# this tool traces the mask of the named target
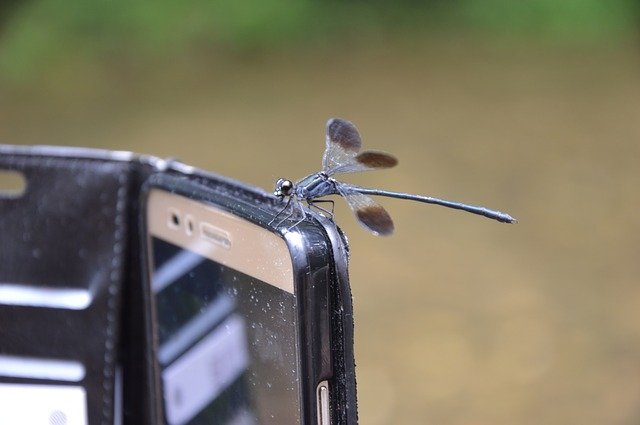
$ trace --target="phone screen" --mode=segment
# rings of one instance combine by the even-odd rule
[[[157,344],[157,358],[164,402],[164,421],[169,424],[286,424],[300,423],[301,411],[300,402],[297,307],[295,294],[230,266],[224,257],[229,249],[199,236],[172,238],[170,231],[182,232],[182,228],[168,229],[150,237],[151,261],[151,290],[153,298]],[[207,217],[207,225],[221,226],[211,217]],[[217,251],[226,250],[222,260],[216,261]],[[251,259],[244,258],[241,264],[251,263]],[[193,240],[193,247],[184,241]]]

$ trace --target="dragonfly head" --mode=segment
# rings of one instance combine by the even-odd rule
[[[294,186],[293,181],[281,178],[277,180],[275,186],[274,195],[280,198],[291,196],[293,194]]]

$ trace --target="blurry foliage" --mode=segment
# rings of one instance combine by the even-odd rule
[[[458,2],[461,6],[458,11],[465,21],[475,27],[487,29],[500,35],[518,34],[527,35],[537,35],[561,41],[591,41],[611,39],[630,34],[640,22],[638,14],[640,10],[636,1],[628,0],[532,0],[524,1],[502,0],[473,0]]]
[[[624,37],[635,31],[638,14],[637,2],[630,0],[435,0],[425,1],[405,0],[392,3],[384,1],[250,0],[158,0],[154,1],[132,0],[30,0],[16,9],[0,6],[0,76],[15,82],[26,82],[61,65],[97,61],[107,58],[134,58],[138,61],[192,52],[219,53],[303,44],[310,41],[333,41],[375,33],[391,34],[400,32],[439,31],[468,32],[511,37],[532,37],[558,41],[593,41]]]

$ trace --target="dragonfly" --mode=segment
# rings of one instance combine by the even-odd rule
[[[326,148],[324,152],[321,171],[310,174],[296,182],[282,178],[278,179],[275,185],[274,195],[282,200],[287,197],[287,205],[272,219],[273,224],[285,211],[290,210],[290,214],[284,216],[276,225],[277,227],[297,214],[301,217],[290,229],[295,227],[307,217],[302,204],[305,200],[309,207],[314,207],[326,213],[333,219],[333,200],[319,199],[332,195],[339,195],[345,199],[360,225],[375,235],[387,236],[394,232],[394,224],[388,212],[370,196],[380,196],[397,198],[444,206],[483,216],[504,223],[517,223],[516,219],[506,213],[482,207],[432,197],[357,186],[334,179],[334,175],[392,168],[398,164],[398,160],[391,154],[375,150],[367,150],[361,151],[362,139],[358,130],[352,122],[339,118],[330,118],[326,125]],[[328,210],[318,204],[330,203],[332,209]]]

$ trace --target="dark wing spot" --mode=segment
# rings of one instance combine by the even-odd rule
[[[355,159],[358,162],[371,168],[379,169],[395,167],[398,163],[398,160],[393,156],[389,154],[384,152],[370,151],[364,151],[356,156]]]
[[[357,129],[351,122],[338,118],[332,118],[327,123],[326,132],[328,137],[331,142],[337,144],[347,151],[356,152],[360,150],[362,143],[361,138]]]
[[[372,205],[360,208],[356,211],[356,215],[359,221],[369,230],[378,235],[386,236],[392,234],[394,230],[394,225],[390,216],[382,206],[378,205]]]

